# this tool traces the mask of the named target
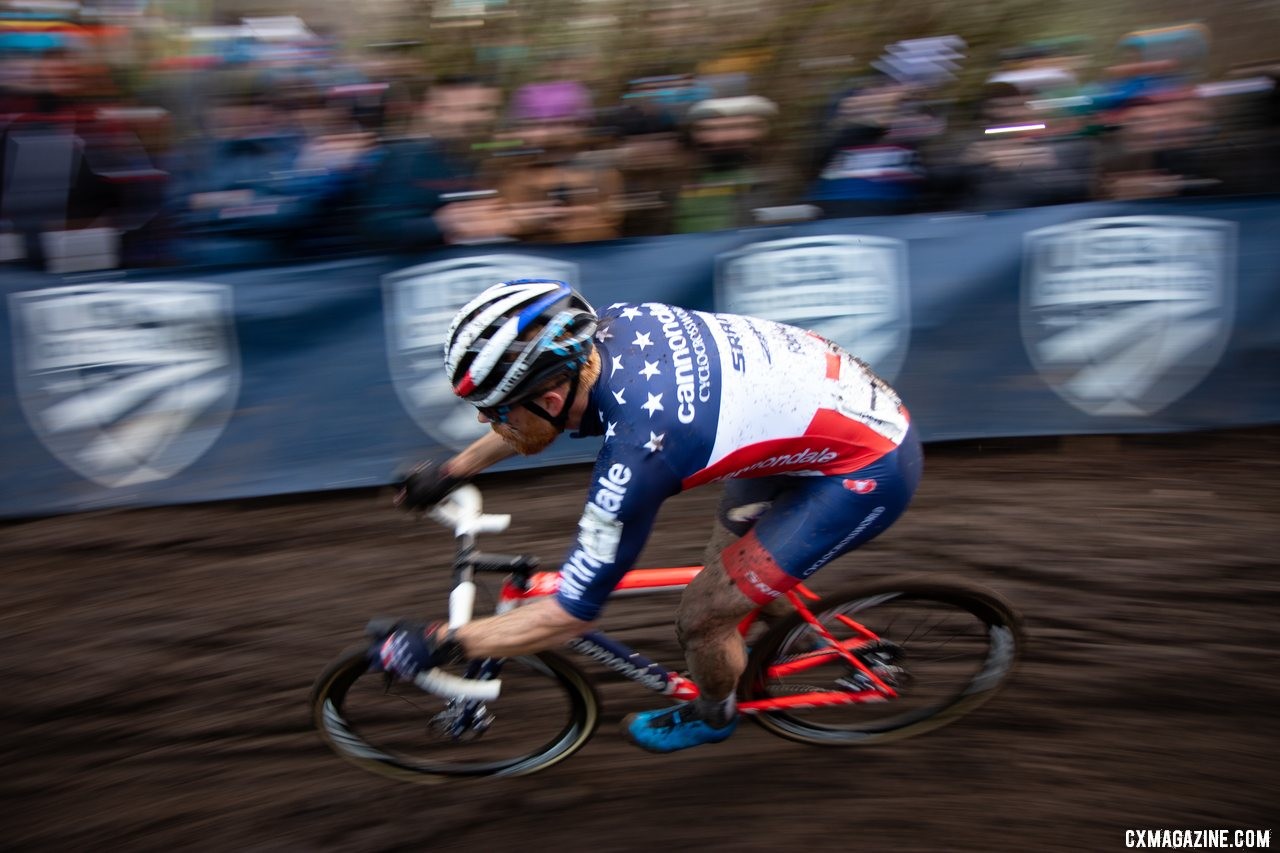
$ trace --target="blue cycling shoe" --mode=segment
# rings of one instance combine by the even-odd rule
[[[733,718],[724,727],[716,727],[697,716],[692,702],[663,709],[630,714],[623,721],[624,735],[635,745],[650,752],[667,753],[707,743],[718,743],[728,738],[737,729],[738,717]]]

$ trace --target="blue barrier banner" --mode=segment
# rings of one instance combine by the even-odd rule
[[[1280,198],[1085,204],[981,215],[960,214],[820,221],[800,225],[567,246],[503,244],[250,269],[230,267],[54,276],[1,267],[8,336],[0,426],[0,514],[8,517],[116,506],[164,504],[386,484],[397,466],[433,450],[461,448],[484,432],[471,409],[453,397],[442,373],[441,343],[452,314],[482,288],[506,278],[546,276],[568,280],[595,303],[658,301],[775,319],[812,329],[851,349],[900,390],[925,440],[1049,434],[1175,431],[1261,424],[1280,421]],[[504,463],[511,467],[590,460],[599,443],[565,438],[542,456]]]

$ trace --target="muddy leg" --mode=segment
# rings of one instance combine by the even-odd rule
[[[696,706],[700,716],[714,725],[723,725],[735,716],[734,690],[746,664],[745,645],[737,630],[738,623],[758,606],[744,595],[727,573],[720,558],[720,551],[738,537],[718,525],[707,550],[704,569],[686,589],[677,612],[676,625],[678,638],[685,653],[691,676],[702,692]]]

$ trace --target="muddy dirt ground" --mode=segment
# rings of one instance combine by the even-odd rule
[[[822,750],[782,741],[750,725],[725,744],[662,758],[637,752],[615,733],[622,715],[655,704],[654,696],[584,661],[598,675],[606,711],[601,729],[581,753],[545,773],[514,781],[410,786],[367,774],[329,754],[309,727],[306,699],[314,677],[374,613],[437,613],[447,560],[439,534],[389,508],[387,493],[364,492],[30,520],[0,526],[0,672],[1,848],[51,851],[734,850],[1119,850],[1127,828],[1280,828],[1280,568],[1277,557],[1280,429],[1185,436],[1016,440],[930,446],[922,489],[905,519],[872,546],[823,570],[813,586],[828,591],[857,576],[929,572],[973,579],[1004,593],[1026,614],[1031,645],[1015,679],[1002,694],[967,719],[917,739],[868,748]],[[481,479],[490,510],[517,514],[512,530],[487,542],[491,549],[561,555],[584,496],[587,468]],[[669,501],[642,562],[679,565],[697,557],[716,492],[710,487]],[[669,664],[679,659],[670,620],[672,598],[615,601],[605,627]]]

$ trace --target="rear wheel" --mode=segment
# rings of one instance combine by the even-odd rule
[[[501,692],[498,698],[487,702],[443,699],[424,692],[411,683],[396,680],[370,666],[367,645],[349,650],[325,669],[313,688],[311,702],[314,723],[326,743],[340,755],[367,770],[407,781],[430,782],[456,776],[523,776],[554,765],[582,747],[592,735],[599,720],[599,704],[595,691],[579,670],[563,658],[548,653],[505,659],[500,663]],[[473,662],[453,674],[475,677],[481,667],[491,667],[494,662]]]
[[[897,695],[890,697],[796,612],[774,625],[753,649],[739,689],[743,701],[775,699],[798,702],[798,706],[751,714],[760,726],[785,738],[817,745],[859,745],[898,739],[929,731],[970,712],[991,697],[1010,676],[1023,644],[1022,624],[1011,606],[996,594],[972,585],[949,582],[907,581],[872,584],[806,604],[825,629]]]

